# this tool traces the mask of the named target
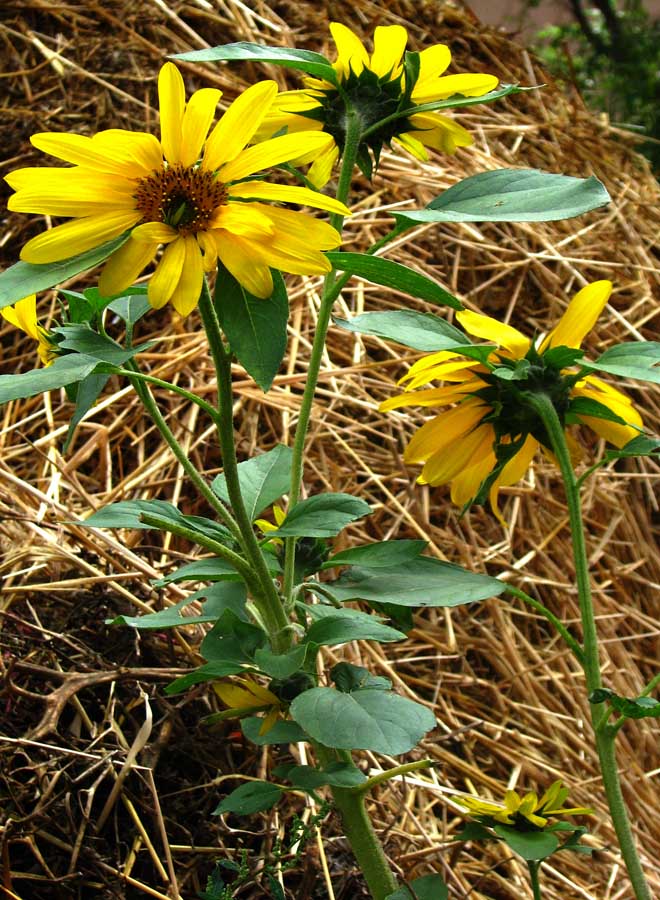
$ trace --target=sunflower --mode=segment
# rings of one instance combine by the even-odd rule
[[[502,805],[473,796],[456,797],[456,801],[467,809],[471,816],[486,825],[503,824],[517,827],[524,831],[529,830],[531,825],[534,829],[545,829],[550,817],[570,815],[590,815],[594,810],[579,807],[571,808],[563,808],[569,792],[567,788],[562,787],[562,782],[559,780],[554,782],[539,800],[536,793],[530,792],[521,797],[518,793],[512,790],[507,790]]]
[[[257,135],[267,137],[284,129],[291,133],[315,128],[331,134],[333,140],[315,160],[308,173],[309,180],[319,188],[326,184],[345,143],[346,103],[351,104],[360,116],[363,131],[370,130],[357,161],[367,174],[371,175],[370,149],[377,163],[382,145],[397,142],[420,160],[428,160],[427,147],[452,155],[458,147],[468,146],[474,142],[468,131],[448,117],[436,112],[409,113],[378,125],[389,117],[408,109],[459,95],[467,97],[479,97],[493,90],[499,82],[495,76],[475,73],[443,75],[451,61],[451,51],[441,43],[419,53],[419,71],[411,75],[404,65],[404,53],[408,38],[406,29],[399,25],[376,27],[374,34],[374,51],[370,55],[356,34],[342,24],[333,22],[330,29],[337,51],[337,58],[333,65],[339,85],[311,77],[304,79],[305,89],[283,92],[277,96]]]
[[[255,84],[239,95],[209,133],[221,92],[210,88],[196,90],[186,104],[183,78],[172,62],[164,64],[158,78],[161,140],[150,134],[116,129],[102,131],[91,137],[61,133],[41,133],[30,138],[35,147],[74,166],[67,168],[23,168],[5,178],[16,193],[8,200],[10,210],[73,218],[34,238],[24,246],[20,257],[29,263],[48,264],[85,252],[130,231],[130,238],[107,259],[98,287],[105,297],[121,293],[156,257],[161,246],[166,246],[149,282],[148,298],[155,309],[170,302],[183,317],[197,305],[205,271],[211,271],[219,258],[239,282],[256,297],[268,298],[274,289],[269,267],[296,274],[323,274],[331,268],[321,251],[337,247],[341,238],[334,228],[305,214],[269,205],[261,201],[293,202],[343,214],[349,213],[344,205],[306,188],[274,184],[252,178],[258,171],[295,159],[308,161],[325,152],[332,143],[332,136],[313,131],[277,137],[248,148],[278,90],[272,80]]]
[[[37,342],[37,351],[40,359],[44,366],[50,366],[58,354],[57,344],[48,331],[39,324],[36,309],[36,295],[32,294],[18,301],[12,306],[7,306],[0,310],[0,314],[10,323],[24,332]]]
[[[270,731],[283,712],[282,702],[278,696],[252,679],[247,678],[236,679],[234,683],[224,682],[214,684],[214,690],[226,706],[236,713],[238,718],[254,712],[266,712],[258,735],[263,735]]]
[[[593,375],[584,376],[573,365],[582,354],[578,349],[607,303],[612,287],[610,281],[598,281],[584,287],[575,295],[557,326],[543,339],[535,343],[515,329],[492,318],[468,310],[456,314],[461,325],[470,335],[498,344],[485,363],[461,356],[460,351],[442,351],[421,358],[400,381],[407,382],[407,392],[438,379],[446,384],[385,400],[379,407],[383,412],[414,403],[430,407],[454,406],[425,423],[413,437],[404,454],[406,463],[424,463],[418,482],[433,485],[451,484],[451,500],[462,507],[489,494],[490,503],[499,520],[498,492],[501,487],[515,484],[525,473],[540,445],[549,450],[551,444],[537,413],[525,399],[526,392],[542,392],[550,397],[564,427],[574,422],[587,425],[600,436],[620,449],[640,433],[643,422],[629,397]],[[573,454],[579,455],[577,444],[566,434]]]

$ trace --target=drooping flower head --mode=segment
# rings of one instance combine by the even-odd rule
[[[295,159],[308,161],[327,150],[332,136],[312,131],[282,136],[248,148],[278,90],[275,82],[263,81],[241,93],[209,133],[222,92],[209,88],[197,89],[186,103],[183,79],[175,66],[168,62],[161,69],[158,83],[161,129],[161,141],[151,134],[115,129],[102,131],[91,137],[62,133],[39,133],[30,139],[38,149],[74,165],[68,168],[23,168],[5,178],[16,192],[7,203],[11,210],[72,218],[31,240],[24,246],[20,258],[33,264],[51,263],[85,252],[130,231],[130,238],[107,260],[98,285],[102,294],[109,297],[127,288],[156,257],[161,246],[166,246],[148,286],[149,303],[156,309],[170,302],[183,317],[197,304],[205,271],[211,271],[219,258],[239,282],[256,297],[268,298],[274,289],[269,267],[295,274],[323,274],[331,268],[321,251],[337,247],[341,238],[330,225],[299,212],[269,205],[266,201],[291,202],[346,214],[344,205],[308,189],[252,180],[256,172]]]
[[[535,792],[530,792],[521,797],[516,791],[507,790],[502,804],[484,800],[473,796],[458,796],[455,801],[465,807],[473,818],[485,825],[490,826],[500,823],[514,827],[519,830],[524,831],[543,829],[548,825],[549,818],[570,815],[590,815],[594,810],[579,807],[571,808],[563,808],[569,792],[567,788],[562,787],[562,782],[559,780],[554,782],[539,800]]]
[[[376,27],[373,53],[369,54],[357,35],[344,25],[334,22],[329,27],[337,49],[337,58],[333,65],[339,82],[338,86],[322,79],[310,77],[305,79],[305,89],[279,93],[259,132],[259,136],[266,137],[284,129],[291,133],[314,127],[332,135],[333,141],[316,159],[307,176],[316,186],[322,186],[329,180],[334,165],[343,149],[346,135],[346,102],[350,103],[360,116],[363,132],[386,118],[418,106],[460,95],[467,97],[479,97],[496,88],[499,79],[489,74],[444,74],[451,61],[451,53],[447,45],[438,44],[420,52],[418,71],[403,62],[408,37],[406,29],[399,25]],[[421,111],[394,118],[366,135],[358,161],[363,171],[370,176],[372,167],[370,150],[377,163],[382,146],[395,141],[421,160],[428,160],[427,147],[450,154],[474,141],[469,132],[450,118],[437,112]]]
[[[18,301],[12,306],[6,306],[0,310],[0,314],[10,323],[24,332],[37,342],[37,351],[40,359],[44,366],[50,366],[58,354],[57,343],[51,335],[38,321],[36,309],[36,295],[32,294]]]
[[[425,464],[417,482],[433,485],[451,484],[451,501],[462,507],[488,495],[493,509],[499,519],[498,489],[516,483],[525,473],[540,445],[551,450],[549,438],[536,410],[525,400],[528,392],[542,392],[550,397],[563,426],[574,423],[587,425],[597,434],[620,449],[640,433],[643,420],[628,397],[596,376],[582,374],[573,365],[582,354],[577,350],[607,303],[613,285],[608,281],[598,281],[584,287],[575,295],[557,326],[542,340],[535,343],[515,329],[492,318],[466,310],[456,315],[462,327],[471,335],[499,345],[484,362],[465,357],[458,351],[440,351],[417,361],[402,379],[408,392],[438,379],[445,384],[385,400],[379,409],[388,410],[413,404],[431,407],[453,406],[424,424],[413,437],[404,454],[405,462]],[[577,448],[568,435],[569,444],[577,453]]]
[[[214,684],[214,689],[226,706],[236,711],[237,716],[243,716],[262,711],[266,713],[259,731],[259,736],[267,733],[281,716],[284,708],[282,702],[278,696],[252,679],[247,677],[230,682],[222,682]]]

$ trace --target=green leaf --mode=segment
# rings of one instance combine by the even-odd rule
[[[19,262],[0,274],[0,309],[29,295],[57,285],[86,270],[94,267],[106,259],[128,240],[130,232],[128,231],[122,235],[106,243],[84,253],[61,261],[41,265]]]
[[[249,717],[241,720],[241,726],[244,736],[253,743],[259,746],[278,744],[289,744],[307,741],[308,737],[301,727],[294,721],[277,721],[266,734],[260,735],[259,733],[263,725],[263,718],[257,717]]]
[[[340,614],[326,617],[312,624],[306,635],[305,640],[318,645],[336,645],[348,643],[354,640],[374,640],[382,643],[403,640],[407,638],[405,634],[381,623],[377,616],[365,615],[361,620],[354,617],[345,617]]]
[[[109,504],[94,512],[83,521],[77,524],[87,527],[104,528],[125,528],[149,530],[153,527],[145,524],[141,518],[142,513],[152,514],[164,518],[168,518],[174,523],[180,524],[184,518],[178,509],[173,504],[159,500],[130,500]]]
[[[237,42],[206,49],[185,52],[171,55],[169,58],[195,62],[209,62],[254,61],[273,64],[302,71],[333,84],[337,84],[337,77],[334,69],[329,61],[319,53],[291,48],[273,47],[247,42]]]
[[[387,895],[386,900],[447,900],[448,896],[448,889],[439,875],[435,874],[422,876],[412,881],[410,886],[412,890],[405,886],[400,888],[393,893]]]
[[[566,416],[566,422],[569,424],[579,423],[581,420],[581,416],[595,417],[625,425],[628,424],[625,419],[615,413],[606,405],[590,398],[584,397],[577,397],[571,400]]]
[[[335,325],[349,331],[393,341],[416,350],[427,351],[454,350],[472,358],[484,361],[495,347],[487,345],[473,345],[465,334],[442,319],[429,313],[421,313],[411,310],[398,310],[386,312],[373,312],[361,314],[349,320],[338,318],[332,319]]]
[[[435,111],[440,109],[465,107],[478,104],[489,103],[513,94],[536,90],[543,85],[522,87],[514,84],[504,84],[496,89],[480,96],[472,97],[467,97],[457,93],[448,99],[433,101],[423,104],[415,105],[414,109],[408,111],[404,110],[401,112],[409,114],[431,111]]]
[[[350,693],[357,690],[369,689],[390,691],[393,683],[388,679],[381,676],[374,676],[366,668],[343,662],[334,665],[330,672],[330,677],[340,691],[344,693]]]
[[[63,453],[67,452],[77,426],[89,410],[93,408],[110,377],[106,374],[96,374],[92,373],[85,378],[76,385],[69,386],[69,390],[75,390],[75,407],[74,412],[70,420],[66,438],[63,445]]]
[[[271,678],[283,680],[288,678],[297,672],[302,667],[308,648],[302,643],[287,652],[282,654],[276,654],[265,648],[257,650],[254,656],[254,661],[260,670]]]
[[[151,581],[154,587],[163,587],[171,583],[176,583],[184,581],[209,581],[240,580],[241,577],[231,564],[218,557],[212,557],[194,561],[179,568],[157,580]]]
[[[102,362],[106,362],[114,366],[120,366],[149,345],[143,345],[127,349],[121,346],[113,340],[92,330],[89,326],[82,324],[59,326],[53,329],[54,333],[61,335],[63,339],[58,342],[61,350],[68,350],[93,357]]]
[[[474,841],[493,840],[494,836],[489,830],[479,823],[475,822],[467,822],[464,826],[460,833],[455,836],[455,840],[460,841]]]
[[[606,453],[606,459],[612,459],[642,456],[648,456],[660,454],[660,438],[643,435],[639,435],[631,440],[622,449],[608,449]]]
[[[244,461],[238,464],[238,474],[241,491],[246,509],[251,521],[288,491],[290,484],[291,461],[293,454],[292,450],[284,445],[279,444],[268,452]],[[216,495],[226,502],[230,503],[225,477],[223,473],[214,479],[211,486]]]
[[[342,788],[348,788],[358,786],[367,782],[367,776],[352,763],[336,762],[332,762],[322,771],[329,785]]]
[[[274,287],[273,294],[267,299],[258,298],[248,293],[219,261],[215,292],[215,306],[221,326],[237,359],[264,392],[268,391],[283,359],[287,344],[288,300],[286,288],[281,273],[272,270]]]
[[[635,698],[627,698],[617,695],[614,691],[604,688],[598,688],[590,694],[589,701],[593,704],[598,704],[608,701],[615,710],[625,717],[633,719],[650,718],[660,718],[660,701],[647,696]]]
[[[207,662],[252,663],[256,650],[262,647],[266,644],[267,637],[264,631],[259,627],[241,619],[231,609],[227,609],[218,619],[215,625],[202,641],[200,652]]]
[[[442,193],[422,210],[393,212],[398,225],[412,227],[422,222],[479,222],[490,221],[523,222],[560,220],[574,217],[609,203],[610,197],[601,182],[593,176],[587,179],[548,173],[533,169],[498,169],[477,174],[461,181]]]
[[[146,629],[157,630],[166,629],[179,626],[211,622],[217,620],[217,614],[202,614],[188,617],[181,614],[181,610],[190,604],[191,598],[186,598],[175,605],[166,608],[155,613],[138,616],[119,615],[106,624],[113,625],[127,625],[142,630]]]
[[[232,662],[217,662],[213,663],[208,663],[199,667],[193,671],[176,679],[165,687],[164,691],[166,695],[178,694],[199,683],[204,683],[209,681],[213,681],[245,671],[242,665]]]
[[[606,351],[594,362],[583,360],[581,364],[585,369],[600,371],[619,376],[660,384],[660,342],[626,342],[612,347]]]
[[[328,747],[340,749],[362,749],[392,755],[402,754],[411,750],[426,733],[435,727],[435,716],[425,707],[393,693],[379,690],[361,690],[348,694],[329,688],[319,687],[303,692],[293,702],[290,708],[291,715],[313,739]]]
[[[459,310],[464,308],[462,303],[455,297],[430,278],[402,264],[380,257],[359,253],[333,251],[325,254],[335,268],[360,277],[370,282],[397,290],[405,294]]]
[[[358,786],[366,782],[367,778],[356,766],[351,763],[334,762],[325,769],[319,769],[307,765],[280,767],[272,772],[277,777],[283,777],[290,781],[294,787],[307,791],[312,791],[319,787],[326,785],[348,788]]]
[[[112,625],[125,625],[141,629],[165,629],[178,626],[214,622],[228,609],[242,620],[247,621],[247,615],[245,609],[247,593],[244,583],[228,583],[216,584],[204,588],[191,594],[176,604],[154,613],[140,616],[121,615],[105,623]],[[181,610],[192,602],[207,597],[198,616],[185,616],[180,614]]]
[[[404,606],[433,607],[452,607],[500,595],[507,588],[504,583],[493,577],[474,573],[458,566],[427,557],[420,557],[415,561],[388,569],[371,570],[353,567],[342,574],[338,580],[323,583],[323,588],[337,601],[359,600],[387,603]]]
[[[550,856],[557,850],[559,843],[558,839],[553,833],[545,831],[527,832],[518,831],[513,827],[498,823],[492,827],[494,832],[507,843],[510,849],[526,860],[541,860]]]
[[[219,815],[229,812],[239,815],[248,815],[272,808],[279,800],[283,793],[281,788],[269,782],[263,781],[250,781],[242,785],[231,793],[218,805],[211,815]]]
[[[323,564],[322,569],[346,565],[360,565],[367,568],[387,568],[416,559],[428,545],[428,541],[420,540],[395,540],[391,541],[384,541],[350,548],[336,554]]]
[[[365,501],[342,493],[327,493],[313,496],[298,502],[288,514],[279,528],[268,536],[289,537],[333,537],[350,523],[364,516],[371,514],[371,509]]]
[[[93,372],[98,364],[98,360],[82,354],[70,354],[56,358],[52,365],[20,374],[0,375],[0,404],[19,399],[23,399],[80,382]]]
[[[145,292],[138,293],[136,287],[129,289],[134,292],[118,298],[108,304],[108,309],[118,316],[129,325],[133,325],[147,313],[152,309]]]

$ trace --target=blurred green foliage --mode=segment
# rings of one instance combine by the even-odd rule
[[[660,20],[651,16],[640,0],[625,0],[618,2],[603,0],[587,3],[577,0],[568,0],[574,20],[566,24],[550,26],[537,33],[534,48],[549,70],[559,79],[574,83],[579,89],[590,108],[607,113],[612,124],[640,133],[639,150],[649,158],[656,173],[660,171]],[[528,0],[528,7],[538,6],[538,0]]]

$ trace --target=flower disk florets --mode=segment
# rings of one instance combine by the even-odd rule
[[[218,208],[228,202],[228,192],[226,186],[218,180],[214,173],[198,168],[173,165],[139,180],[134,195],[137,208],[143,215],[142,223],[160,221],[174,228],[182,235],[196,234],[207,229]]]

